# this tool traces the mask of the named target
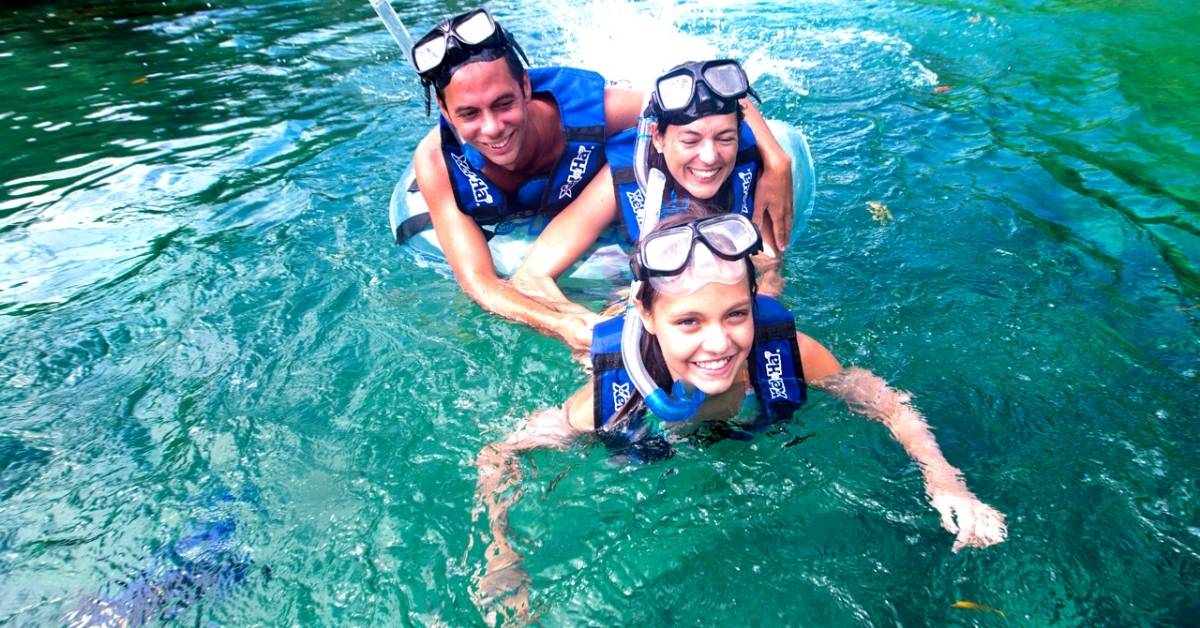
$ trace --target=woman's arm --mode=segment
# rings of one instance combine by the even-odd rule
[[[591,386],[587,385],[576,394],[560,409],[545,410],[529,416],[518,429],[502,440],[484,447],[475,459],[478,472],[476,504],[486,509],[491,539],[485,552],[486,568],[472,596],[477,607],[487,615],[488,624],[496,624],[494,613],[515,613],[524,620],[529,621],[529,576],[521,565],[522,558],[513,548],[508,538],[508,511],[521,495],[520,483],[522,478],[519,456],[522,452],[539,448],[567,449],[575,439],[587,430],[582,408],[586,405],[590,414]]]
[[[1007,532],[1004,515],[978,499],[967,487],[960,470],[950,465],[943,455],[925,419],[917,409],[910,404],[911,397],[908,393],[890,388],[885,381],[867,370],[855,367],[843,370],[827,349],[803,334],[797,334],[808,384],[825,391],[846,402],[850,409],[887,426],[893,436],[920,466],[930,503],[940,513],[942,526],[956,536],[952,550],[956,552],[966,546],[982,548],[1005,540]]]
[[[794,207],[791,157],[785,152],[770,130],[759,110],[748,97],[739,102],[744,106],[746,122],[754,133],[763,163],[763,171],[756,185],[754,200],[755,204],[753,218],[762,233],[764,245],[782,254],[789,242],[793,223]]]
[[[563,336],[574,351],[585,350],[590,347],[592,326],[604,319],[568,299],[560,290],[555,280],[585,254],[610,224],[616,220],[617,209],[609,166],[605,166],[574,200],[551,221],[537,238],[511,280],[513,286],[526,296],[552,305],[557,310],[574,315],[573,325]]]

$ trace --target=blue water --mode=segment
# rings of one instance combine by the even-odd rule
[[[1200,13],[1191,2],[621,2],[589,8],[553,1],[489,4],[537,64],[581,64],[636,83],[677,58],[726,55],[745,60],[768,116],[788,121],[808,134],[820,177],[813,220],[788,257],[785,300],[803,328],[847,362],[869,367],[917,397],[948,457],[982,499],[1008,514],[1010,540],[983,551],[952,553],[914,467],[884,431],[819,394],[784,434],[683,450],[672,461],[641,467],[614,466],[598,447],[534,454],[512,524],[532,577],[535,607],[545,625],[607,624],[832,625],[1188,625],[1200,614],[1200,516],[1197,511],[1200,288],[1200,45],[1192,32]],[[562,345],[482,312],[443,274],[390,245],[385,204],[417,141],[429,127],[418,86],[366,2],[253,0],[246,2],[25,3],[0,10],[0,409],[0,623],[58,625],[66,612],[150,571],[207,516],[203,495],[256,492],[254,503],[228,505],[237,532],[220,549],[254,566],[221,590],[191,598],[176,620],[209,624],[471,625],[483,622],[468,595],[483,566],[483,524],[473,522],[474,454],[534,410],[559,403],[585,380]],[[395,3],[414,31],[465,4]],[[961,599],[1002,610],[1006,615],[951,607]],[[867,202],[886,204],[893,219],[874,221]]]

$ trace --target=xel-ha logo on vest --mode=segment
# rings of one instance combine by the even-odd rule
[[[636,218],[637,223],[641,224],[644,211],[645,197],[644,193],[640,187],[633,191],[625,193]]]
[[[612,393],[614,409],[619,410],[629,401],[631,394],[631,383],[620,384],[615,382],[612,387]]]
[[[741,206],[740,210],[743,215],[749,216],[752,214],[751,209],[747,205],[750,193],[750,188],[753,178],[753,173],[749,170],[738,172],[738,176],[741,182],[742,188],[742,193]]]
[[[585,146],[580,146],[575,157],[571,161],[569,165],[569,174],[564,184],[560,189],[559,199],[572,198],[573,189],[582,179],[586,171],[593,150]]]
[[[764,351],[765,364],[768,381],[768,388],[771,400],[787,398],[786,386],[783,379],[783,367],[780,349],[776,349],[775,351]]]
[[[477,205],[485,203],[492,203],[493,199],[488,189],[487,182],[477,173],[471,168],[465,156],[458,154],[452,154],[451,156],[458,168],[467,179],[472,191],[473,199]]]

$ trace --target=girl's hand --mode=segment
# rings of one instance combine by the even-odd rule
[[[956,552],[965,547],[983,548],[1004,541],[1007,534],[1004,514],[982,502],[963,486],[949,489],[933,489],[930,493],[930,499],[933,506],[940,514],[942,527],[956,536],[952,551]]]

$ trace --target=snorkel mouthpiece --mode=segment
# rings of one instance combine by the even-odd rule
[[[676,380],[673,385],[670,397],[661,388],[657,388],[649,395],[645,397],[646,404],[657,418],[667,422],[678,422],[685,421],[695,416],[706,397],[705,393],[687,383]]]

